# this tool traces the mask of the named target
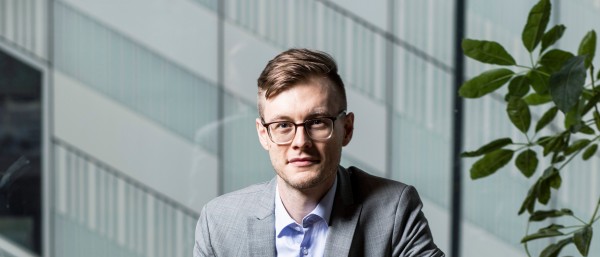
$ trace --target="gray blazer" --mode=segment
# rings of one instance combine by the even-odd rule
[[[353,166],[347,169],[340,167],[338,174],[338,185],[331,215],[324,256],[420,256],[435,257],[446,256],[435,245],[426,219],[421,211],[422,203],[415,188],[402,183],[370,175]],[[276,180],[256,185],[218,197],[204,206],[196,228],[193,257],[216,256],[224,257],[245,256],[256,256],[263,257],[276,256],[274,219],[274,204]]]

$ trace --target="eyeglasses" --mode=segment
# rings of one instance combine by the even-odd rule
[[[346,114],[346,110],[342,110],[336,117],[322,117],[306,120],[304,122],[297,124],[290,121],[278,121],[266,123],[262,119],[262,125],[267,128],[268,135],[273,143],[280,145],[285,145],[291,143],[296,135],[297,127],[301,125],[303,126],[307,134],[312,140],[323,141],[329,139],[332,135],[334,127],[334,122],[341,116]]]

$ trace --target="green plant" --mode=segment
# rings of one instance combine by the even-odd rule
[[[562,37],[566,29],[565,25],[558,25],[546,30],[550,18],[551,4],[549,0],[540,0],[531,10],[522,33],[522,42],[529,54],[531,63],[527,65],[518,64],[500,43],[490,41],[463,39],[462,46],[465,55],[480,62],[502,66],[508,66],[513,68],[497,68],[486,71],[465,82],[458,91],[461,96],[467,98],[480,98],[508,84],[507,93],[504,98],[508,117],[514,126],[524,135],[526,142],[517,142],[508,137],[496,139],[474,151],[463,152],[461,157],[480,157],[471,167],[470,175],[473,180],[491,175],[514,159],[514,164],[526,178],[536,179],[527,194],[519,210],[519,215],[527,212],[529,216],[526,235],[521,240],[528,256],[532,256],[527,245],[532,240],[553,237],[557,237],[557,242],[549,245],[541,251],[540,256],[547,257],[556,257],[565,246],[573,243],[582,256],[587,256],[593,234],[592,226],[600,217],[598,210],[600,199],[589,221],[583,220],[567,208],[547,210],[538,209],[536,202],[546,206],[552,196],[551,188],[558,190],[562,185],[561,171],[579,155],[585,162],[595,155],[600,141],[600,115],[598,108],[600,97],[600,88],[596,80],[600,78],[600,72],[594,77],[594,67],[592,63],[596,48],[596,33],[592,30],[583,37],[576,55],[570,52],[551,47]],[[544,221],[550,219],[562,221],[571,219],[578,224],[570,227],[554,223],[535,232],[530,233],[529,228],[530,223]],[[560,113],[564,114],[564,126],[553,132],[546,128]],[[543,113],[532,131],[532,108],[541,108]],[[547,159],[550,164],[543,168],[543,172],[535,172],[541,167],[539,158]]]

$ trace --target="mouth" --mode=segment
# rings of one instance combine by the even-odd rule
[[[317,159],[307,157],[303,157],[301,158],[293,158],[288,160],[288,163],[294,166],[299,167],[304,167],[319,163],[320,161]]]

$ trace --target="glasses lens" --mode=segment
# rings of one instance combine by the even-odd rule
[[[277,122],[269,125],[270,135],[272,140],[277,143],[284,143],[289,141],[294,138],[295,130],[295,125],[291,122]]]
[[[333,121],[330,119],[324,118],[321,118],[317,119],[309,120],[305,122],[305,126],[307,130],[310,137],[317,140],[328,139],[331,135],[333,128]]]
[[[316,118],[304,122],[304,127],[308,135],[311,139],[318,140],[322,140],[329,139],[332,133],[333,129],[333,120],[329,118]],[[294,139],[296,132],[296,126],[293,122],[283,121],[281,122],[275,122],[268,125],[269,134],[273,142],[280,144],[286,144],[290,142]]]

